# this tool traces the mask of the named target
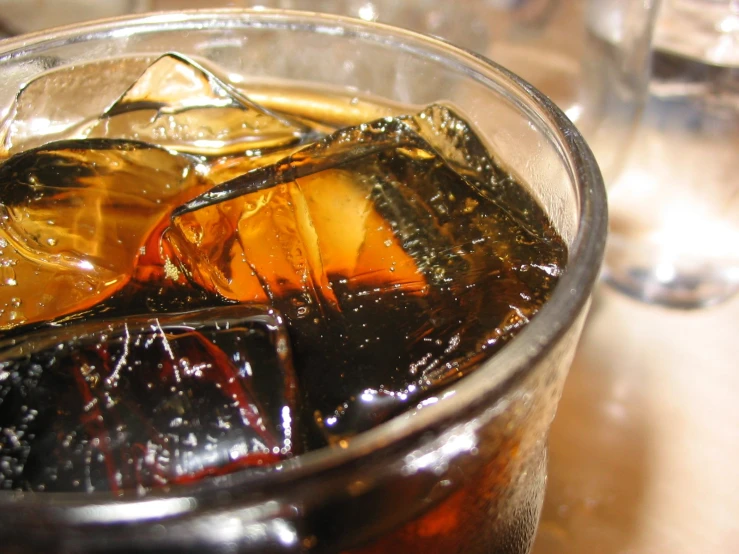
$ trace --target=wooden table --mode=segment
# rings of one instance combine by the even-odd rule
[[[739,347],[739,298],[721,306],[694,312],[679,312],[636,302],[602,286],[595,295],[593,307],[551,432],[549,481],[545,506],[534,554],[730,554],[739,552]]]

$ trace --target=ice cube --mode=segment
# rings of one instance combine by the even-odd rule
[[[558,235],[548,222],[544,213],[526,188],[526,182],[517,179],[504,168],[503,161],[495,158],[490,148],[484,144],[471,124],[447,106],[440,104],[433,104],[415,115],[402,117],[403,123],[419,134],[442,159],[486,200],[493,203],[515,221],[523,235],[530,235],[529,239],[521,237],[512,244],[518,244],[541,241],[548,242],[558,239]],[[544,220],[547,225],[539,225]]]
[[[296,428],[297,389],[287,334],[279,314],[269,308],[226,307],[182,314],[123,319],[72,326],[54,332],[27,336],[14,346],[4,345],[0,375],[0,489],[44,491],[135,491],[140,494],[156,487],[192,482],[206,476],[223,474],[247,467],[267,466],[299,452]]]
[[[95,139],[82,141],[62,141],[15,155],[0,166],[0,329],[7,329],[21,324],[56,318],[94,305],[125,285],[131,277],[138,258],[157,257],[160,233],[154,231],[166,222],[173,205],[186,200],[205,190],[206,184],[195,174],[190,158],[142,143]]]
[[[138,140],[185,152],[193,152],[207,156],[249,152],[250,158],[258,159],[266,150],[294,145],[313,136],[310,128],[295,119],[259,106],[208,68],[179,54],[166,54],[152,62],[148,57],[123,58],[96,62],[71,68],[57,68],[36,78],[23,87],[0,126],[0,157],[15,154],[60,139],[103,138]]]
[[[396,133],[405,131],[395,119],[343,130],[306,148],[274,165],[258,169],[246,175],[250,183],[269,183],[269,188],[177,217],[165,239],[176,251],[185,271],[197,282],[231,300],[260,302],[292,297],[293,308],[287,310],[288,317],[303,317],[315,312],[325,314],[328,309],[342,311],[332,288],[335,281],[352,282],[359,288],[402,288],[408,292],[422,293],[427,284],[415,261],[398,239],[392,222],[386,221],[375,207],[377,196],[382,196],[382,185],[371,181],[382,170],[375,163],[379,157],[392,150],[397,140]]]
[[[252,171],[234,181],[215,187],[177,212],[166,238],[186,273],[204,287],[230,300],[268,302],[282,310],[291,328],[297,368],[309,409],[323,438],[334,443],[388,419],[469,370],[513,336],[540,307],[548,284],[564,262],[564,248],[549,243],[556,238],[543,211],[504,170],[499,167],[470,125],[445,106],[431,106],[416,116],[387,118],[341,130],[272,165]]]
[[[22,87],[0,125],[0,159],[56,140],[83,138],[89,124],[96,121],[105,110],[123,94],[153,60],[146,57],[125,58],[119,57],[70,66],[57,67],[42,73]],[[52,67],[59,60],[46,56],[38,58],[38,62],[44,65],[44,69]]]
[[[107,109],[96,124],[89,129],[88,137],[123,138],[142,141],[180,151],[208,155],[220,155],[250,152],[257,156],[271,148],[291,146],[311,134],[306,126],[283,115],[272,112],[255,104],[231,85],[194,61],[177,54],[166,54],[153,63],[123,95],[120,99]]]

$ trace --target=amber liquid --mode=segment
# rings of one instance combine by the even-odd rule
[[[163,149],[107,136],[54,144],[11,157],[0,166],[5,205],[0,231],[0,323],[5,330],[4,353],[15,352],[0,390],[0,420],[15,438],[12,470],[2,474],[5,489],[91,491],[144,494],[149,490],[269,463],[318,448],[343,446],[356,435],[443,393],[444,387],[472,371],[511,340],[548,299],[566,259],[566,247],[537,203],[490,157],[482,174],[495,177],[498,188],[485,189],[484,179],[426,135],[424,125],[458,121],[455,114],[439,107],[420,120],[352,126],[405,112],[391,106],[314,92],[264,89],[251,91],[250,99],[283,112],[311,130],[303,137],[282,136],[271,127],[267,139],[200,153],[191,145],[174,157]],[[193,312],[191,319],[233,305],[280,313],[292,352],[278,392],[254,387],[254,377],[233,372],[249,351],[223,346],[223,339],[208,325],[183,339],[166,325],[167,315]],[[507,478],[509,444],[474,476],[474,482],[368,551],[447,551],[469,542],[475,526],[484,525]],[[274,186],[172,219],[173,209],[220,182],[284,159],[290,169]],[[230,450],[211,463],[201,448],[217,425],[208,413],[234,418],[229,403],[236,396],[249,406],[242,435],[222,431]],[[165,339],[179,344],[188,361],[212,365],[211,373],[182,380]],[[89,335],[64,334],[65,356],[54,355],[47,339],[50,324],[72,331],[83,324]],[[343,138],[372,145],[363,155],[346,155],[330,133],[346,127],[353,129]],[[180,411],[193,413],[176,430],[181,467],[171,462],[175,449],[164,441]],[[164,323],[161,335],[124,322],[149,317]],[[374,147],[375,134],[394,133],[402,140]],[[275,367],[266,345],[266,354],[252,357],[254,366]],[[290,423],[281,422],[275,406],[292,409]],[[125,128],[126,109],[105,129]],[[125,379],[111,379],[126,354]],[[268,453],[244,445],[256,441],[269,445]],[[9,341],[31,345],[22,354]],[[18,417],[22,406],[38,415]],[[314,141],[326,135],[329,141],[316,148]],[[190,467],[181,460],[207,460]],[[159,373],[151,395],[151,374]],[[329,153],[337,163],[323,164]],[[184,394],[189,402],[173,401]]]

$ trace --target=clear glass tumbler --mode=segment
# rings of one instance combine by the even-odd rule
[[[91,494],[0,492],[0,542],[3,552],[389,552],[493,552],[522,554],[530,551],[540,512],[546,477],[546,440],[603,257],[607,221],[605,191],[594,157],[573,125],[549,100],[510,72],[476,55],[436,39],[385,26],[331,16],[295,12],[234,10],[173,13],[118,19],[49,31],[0,43],[0,105],[5,116],[22,84],[48,71],[56,78],[35,100],[39,106],[53,106],[37,124],[38,132],[76,123],[117,97],[126,83],[126,71],[169,50],[217,63],[237,86],[297,81],[303,87],[381,98],[413,108],[443,99],[459,106],[500,157],[530,187],[569,246],[569,263],[550,300],[518,337],[476,371],[450,387],[438,401],[395,418],[341,445],[298,456],[271,471],[234,473],[137,497]]]
[[[612,229],[606,261],[608,281],[634,297],[675,307],[694,308],[720,302],[739,292],[739,90],[739,3],[735,0],[664,0],[655,31],[652,70],[643,125],[635,136],[633,149],[620,178],[609,188],[612,217]]]

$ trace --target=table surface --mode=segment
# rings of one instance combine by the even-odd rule
[[[736,363],[739,352],[739,297],[722,305],[698,311],[675,311],[634,301],[602,285],[596,290],[590,314],[551,433],[548,490],[534,554],[729,554],[739,552],[739,376]],[[193,7],[203,2],[151,1],[155,8]]]
[[[739,552],[739,375],[737,371],[739,298],[723,305],[699,311],[681,312],[639,303],[601,285],[597,292],[551,433],[548,491],[534,554],[686,554],[703,553],[726,554]]]

